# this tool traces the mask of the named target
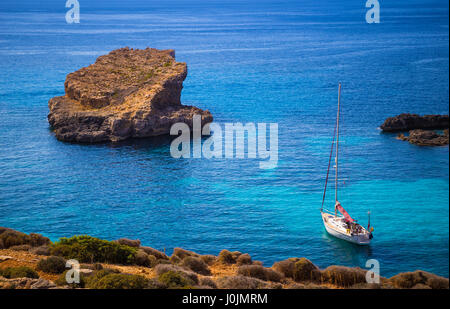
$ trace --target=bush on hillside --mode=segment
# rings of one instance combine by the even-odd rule
[[[182,260],[186,257],[191,256],[195,257],[199,257],[200,255],[192,251],[187,250],[180,248],[174,248],[172,256],[176,256]]]
[[[424,285],[428,286],[433,289],[449,289],[449,279],[445,278],[423,271],[417,270],[418,271],[411,272],[401,273],[394,276],[388,280],[397,288],[412,288],[418,285],[418,287]]]
[[[322,273],[322,281],[325,282],[344,287],[349,287],[361,283],[366,283],[366,278],[365,276],[367,271],[357,267],[353,268],[341,266],[337,266],[333,265],[326,268]]]
[[[281,282],[279,281],[283,278],[281,274],[269,268],[266,268],[262,266],[256,265],[244,265],[239,267],[237,273],[244,276],[251,277],[266,281]]]
[[[139,249],[136,254],[135,259],[135,263],[140,266],[150,267],[151,262],[149,259],[149,255],[144,251],[140,249]]]
[[[85,274],[81,272],[79,274],[79,280],[78,284],[77,282],[68,283],[66,278],[67,272],[70,270],[65,270],[54,282],[55,284],[59,286],[68,286],[72,288],[84,288],[86,285],[87,277],[89,277]]]
[[[0,249],[7,249],[13,246],[25,245],[29,245],[33,247],[48,244],[50,243],[50,239],[39,234],[32,233],[28,235],[24,233],[7,228],[0,227]]]
[[[166,254],[160,251],[150,247],[142,246],[139,248],[141,249],[146,253],[149,255],[153,255],[154,256],[158,259],[163,259],[168,260],[169,258]]]
[[[209,277],[201,277],[199,280],[199,285],[202,286],[206,286],[211,288],[216,289],[217,287],[216,283]]]
[[[232,264],[236,263],[236,261],[232,253],[229,251],[225,249],[219,253],[217,260],[221,263],[224,264]]]
[[[13,246],[28,244],[29,240],[29,236],[27,234],[9,229],[5,228],[2,229],[4,230],[0,230],[0,249],[7,249]]]
[[[137,252],[137,248],[119,244],[115,242],[100,239],[85,235],[86,236],[74,236],[70,238],[61,238],[60,241],[52,245],[51,252],[54,255],[62,256],[67,259],[75,259],[82,263],[87,263],[102,262],[114,264],[133,264],[135,261],[135,257]]]
[[[206,264],[201,258],[189,256],[185,258],[184,258],[181,265],[197,273],[207,276],[211,275],[211,272]]]
[[[274,269],[285,276],[285,277],[292,278],[294,277],[295,267],[295,263],[301,259],[297,258],[289,258],[289,259],[277,262],[273,264],[272,268]]]
[[[45,245],[49,245],[51,242],[49,238],[45,237],[40,234],[32,233],[30,233],[29,236],[29,241],[28,243],[33,247],[37,247]]]
[[[170,270],[172,271],[165,272],[159,275],[158,280],[160,282],[167,286],[169,289],[184,288],[191,288],[195,283],[194,281],[189,278],[190,277],[185,276],[183,272],[175,271]]]
[[[237,258],[236,263],[238,266],[245,265],[250,265],[252,264],[252,260],[250,255],[248,254],[242,254]]]
[[[201,255],[200,257],[202,261],[206,263],[208,265],[212,265],[216,261],[217,257],[213,255]]]
[[[94,289],[143,289],[148,288],[149,284],[149,280],[142,276],[138,275],[127,274],[115,273],[111,273],[106,275],[99,278],[98,277],[94,277],[88,281],[89,288]]]
[[[169,260],[165,259],[159,259],[152,255],[150,255],[148,256],[149,264],[148,268],[149,267],[153,268],[160,264],[171,264],[171,262]]]
[[[184,276],[192,281],[196,284],[198,284],[198,278],[197,274],[189,270],[187,270],[179,266],[174,265],[170,264],[160,264],[155,267],[155,271],[158,276],[162,274],[170,271],[180,273]]]
[[[318,267],[314,265],[311,261],[305,258],[300,258],[294,265],[293,275],[293,279],[296,281],[320,281],[321,279],[321,273]]]
[[[177,265],[177,264],[181,264],[182,260],[183,259],[181,259],[177,256],[176,255],[172,255],[169,260],[170,262],[171,263]]]
[[[120,243],[119,244],[128,246],[133,247],[139,248],[141,244],[140,240],[134,240],[126,238],[120,238],[120,239],[113,241],[118,243]]]
[[[218,278],[216,281],[218,288],[225,289],[261,289],[268,288],[268,284],[260,279],[238,275],[236,276],[227,276]]]
[[[64,258],[57,256],[51,256],[47,258],[45,258],[40,260],[37,265],[37,269],[47,273],[58,274],[59,274],[63,273],[66,269],[66,261]]]
[[[0,269],[0,276],[4,277],[8,279],[21,278],[29,278],[38,279],[39,277],[38,273],[33,269],[29,267],[25,266],[19,266],[17,267],[9,267],[4,269]]]

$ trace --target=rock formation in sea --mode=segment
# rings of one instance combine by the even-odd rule
[[[423,130],[417,129],[409,131],[409,135],[405,136],[402,132],[397,137],[398,139],[410,142],[412,144],[423,146],[441,146],[449,144],[449,131],[447,128],[442,135],[432,130]]]
[[[392,132],[407,131],[417,129],[427,130],[442,129],[449,129],[449,115],[426,115],[422,116],[415,114],[403,113],[397,116],[387,118],[384,122],[380,127],[383,131],[388,132]]]
[[[175,54],[173,50],[160,50],[148,48],[143,50],[134,49],[126,47],[112,51],[106,55],[98,57],[95,63],[67,75],[65,83],[65,95],[50,99],[48,120],[56,135],[59,140],[72,142],[89,143],[108,141],[119,141],[131,138],[140,138],[168,134],[173,123],[183,122],[192,127],[192,121],[195,114],[201,115],[203,123],[211,122],[213,118],[209,111],[190,106],[182,105],[180,99],[183,82],[187,75],[187,64],[175,61]]]
[[[397,139],[407,141],[413,144],[421,146],[441,146],[449,144],[449,135],[448,131],[449,127],[449,115],[426,115],[422,116],[415,114],[410,114],[404,113],[394,117],[387,118],[380,127],[384,132],[396,132],[409,131],[408,135],[401,133],[397,134]],[[433,130],[444,130],[443,134],[442,134]]]

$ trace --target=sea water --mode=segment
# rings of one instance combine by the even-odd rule
[[[378,259],[382,276],[421,269],[449,277],[449,147],[420,147],[395,139],[395,134],[383,134],[378,128],[385,118],[404,112],[424,114],[449,113],[449,36],[448,1],[381,1],[380,24],[367,24],[365,1],[95,1],[80,1],[80,24],[66,24],[64,1],[1,1],[0,13],[0,225],[27,232],[41,233],[56,241],[59,237],[86,234],[112,240],[121,237],[138,238],[145,244],[170,253],[174,246],[216,255],[222,249],[245,251],[265,265],[290,257],[306,257],[322,268],[333,264],[364,267],[367,259]],[[64,94],[64,80],[68,73],[93,63],[98,56],[124,46],[143,48],[175,49],[177,60],[187,62],[189,71],[182,94],[182,103],[210,110],[216,122],[279,123],[279,160],[276,169],[264,170],[259,168],[260,159],[175,159],[170,156],[170,140],[164,137],[113,144],[79,145],[57,141],[47,123],[48,99]],[[375,237],[369,247],[358,247],[327,235],[319,213],[336,115],[338,81],[342,83],[339,201],[365,227],[369,208]],[[334,169],[325,202],[327,208],[334,208]]]

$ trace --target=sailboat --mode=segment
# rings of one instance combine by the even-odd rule
[[[367,229],[356,222],[342,206],[338,200],[338,171],[339,137],[339,126],[340,104],[341,85],[339,82],[338,97],[338,104],[337,117],[330,154],[326,179],[321,209],[320,208],[323,223],[327,232],[333,236],[346,241],[360,245],[369,245],[373,237],[372,233],[374,228],[370,226],[370,210],[368,213],[369,216]],[[334,211],[327,210],[323,208],[325,200],[326,191],[331,161],[333,153],[335,139],[336,139],[335,154],[335,200]]]

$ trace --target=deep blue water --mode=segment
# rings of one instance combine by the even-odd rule
[[[83,233],[108,239],[122,237],[139,238],[144,244],[170,252],[176,246],[215,255],[224,248],[246,252],[269,267],[274,261],[296,256],[305,256],[321,267],[336,264],[364,267],[368,258],[380,260],[382,276],[390,276],[401,271],[425,270],[449,277],[449,147],[420,147],[396,140],[393,134],[382,134],[378,128],[385,118],[403,112],[426,113],[449,113],[449,14],[448,1],[381,1],[381,24],[365,24],[365,1],[299,1],[295,2],[191,1],[96,1],[96,5],[81,0],[81,24],[66,24],[64,1],[1,1],[0,13],[0,225],[28,232],[38,232],[53,238]],[[57,141],[47,125],[48,99],[64,93],[63,84],[66,74],[94,62],[98,56],[123,46],[137,47],[175,48],[178,61],[187,62],[189,69],[182,96],[183,103],[209,109],[217,122],[276,122],[279,126],[279,161],[276,170],[259,170],[259,159],[173,159],[169,152],[169,142],[164,138],[134,141],[117,144],[77,145]],[[366,224],[366,210],[371,209],[375,237],[370,247],[358,247],[329,237],[324,230],[319,211],[336,111],[337,84],[343,83],[340,201],[350,214]],[[326,202],[332,207],[332,185]]]

